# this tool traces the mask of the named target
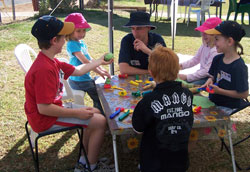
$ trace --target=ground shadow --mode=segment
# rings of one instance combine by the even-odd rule
[[[39,151],[40,168],[42,172],[60,171],[61,172],[72,172],[78,156],[79,144],[76,145],[69,141],[78,137],[72,138],[73,135],[77,135],[75,131],[70,131],[64,133],[60,138],[53,143],[47,143],[46,140],[49,141],[49,137],[41,138],[39,145],[48,144],[48,148],[43,152]],[[197,143],[196,147],[190,154],[190,167],[188,171],[192,172],[196,172],[200,171],[205,172],[211,172],[232,171],[232,167],[231,158],[225,149],[220,150],[220,140],[202,140]],[[34,171],[34,166],[32,157],[26,135],[24,135],[17,142],[0,161],[0,171],[5,172],[29,172]],[[119,136],[117,139],[117,146],[119,166],[119,170],[122,172],[134,172],[138,171],[139,157],[139,153],[138,149],[128,152],[124,152],[123,145]],[[242,168],[247,168],[250,164],[249,158],[250,150],[250,139],[247,140],[234,148],[235,157]],[[105,138],[102,147],[100,157],[108,157],[112,163],[114,162],[113,157],[113,152],[112,139],[110,134],[104,136]],[[250,134],[250,122],[236,122],[237,130],[237,135],[233,139],[233,143],[245,137]],[[70,153],[66,153],[62,150],[65,146],[74,147]],[[228,144],[227,138],[226,143]]]
[[[60,139],[56,140],[54,144],[48,143],[52,136],[43,137],[39,139],[38,147],[39,146],[48,144],[49,146],[45,152],[39,152],[39,156],[40,170],[41,172],[46,171],[73,171],[74,166],[77,161],[78,157],[79,149],[79,144],[76,145],[68,144],[67,143],[76,132],[77,131],[69,131],[64,133]],[[35,171],[34,164],[31,153],[30,148],[28,144],[27,136],[25,135],[16,143],[0,161],[0,171],[13,172],[13,171],[18,172],[27,171],[25,172],[31,171]],[[62,153],[62,157],[60,157],[58,153],[65,145],[75,147],[70,154],[66,154]],[[25,149],[21,148],[25,146]],[[24,150],[21,153],[20,150]]]

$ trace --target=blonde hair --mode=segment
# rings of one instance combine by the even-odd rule
[[[213,47],[215,46],[215,35],[210,35],[210,43],[209,41],[208,46],[212,48]]]
[[[243,46],[239,43],[241,42],[235,41],[235,48],[237,52],[239,55],[243,55],[244,54],[243,50]],[[240,51],[237,50],[240,49]]]
[[[152,75],[156,81],[174,81],[177,77],[179,70],[179,60],[177,55],[170,49],[162,46],[163,45],[157,44],[153,50],[149,57],[149,64],[148,68],[151,72]]]
[[[73,40],[72,37],[75,31],[75,28],[74,30],[71,34],[67,35],[65,35],[65,40],[68,41]]]

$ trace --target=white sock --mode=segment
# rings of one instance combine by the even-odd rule
[[[97,166],[97,164],[91,164],[90,166],[91,170],[94,170]]]
[[[91,171],[92,170],[93,170],[97,167],[97,163],[93,164],[90,164]],[[86,164],[87,169],[88,167],[88,165]]]
[[[84,156],[81,156],[79,160],[79,162],[83,164],[84,166],[86,163],[86,161]]]

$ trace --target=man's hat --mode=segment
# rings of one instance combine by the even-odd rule
[[[246,34],[244,29],[243,29],[241,25],[234,21],[223,21],[223,22],[213,29],[206,30],[205,33],[210,34],[220,35],[221,34],[228,37],[232,37],[234,40],[239,42],[245,35]]]
[[[129,22],[125,25],[122,27],[130,27],[135,26],[139,27],[137,26],[142,27],[151,27],[151,30],[156,29],[156,26],[153,26],[150,22],[150,14],[144,12],[140,12],[140,11],[138,12],[134,12],[130,14],[130,18]]]
[[[37,38],[38,41],[49,41],[54,37],[58,35],[66,35],[72,33],[74,30],[74,24],[71,22],[63,22],[52,16],[46,15],[41,17],[40,17],[33,26],[31,32],[33,36]]]

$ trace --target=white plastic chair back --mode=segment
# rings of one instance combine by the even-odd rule
[[[214,3],[214,0],[201,0],[201,11],[205,11],[205,12],[209,11],[210,5]]]
[[[189,9],[188,15],[187,26],[188,26],[190,19],[190,13],[192,12],[197,14],[197,27],[201,26],[200,25],[200,18],[202,23],[204,22],[205,14],[207,12],[210,18],[210,13],[209,11],[210,5],[214,3],[214,0],[198,0],[196,4],[190,4]]]
[[[35,59],[37,55],[35,51],[29,46],[25,44],[20,44],[16,46],[14,53],[16,57],[19,64],[24,71],[26,73],[27,73],[33,62],[31,56],[31,55],[35,57]]]
[[[84,105],[84,100],[85,92],[80,90],[75,90],[71,88],[68,82],[68,80],[65,80],[62,76],[60,79],[64,86],[63,89],[63,95],[62,100],[70,99],[74,99],[74,103],[80,105]],[[58,60],[62,62],[69,63],[69,61],[65,58],[57,58]]]

